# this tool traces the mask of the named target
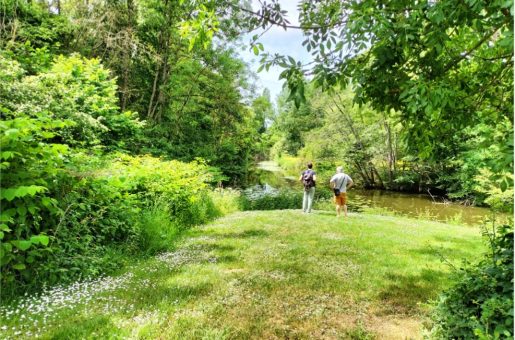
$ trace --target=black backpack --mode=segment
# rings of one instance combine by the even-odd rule
[[[304,187],[306,190],[310,188],[315,186],[315,182],[313,178],[314,172],[311,170],[306,170],[303,175],[302,180]]]

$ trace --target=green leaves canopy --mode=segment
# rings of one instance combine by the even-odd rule
[[[461,151],[450,147],[457,138],[461,140],[467,138],[461,131],[482,122],[490,126],[501,125],[500,156],[493,166],[497,173],[512,167],[511,121],[513,107],[513,1],[452,0],[448,1],[344,1],[325,0],[320,2],[300,1],[300,26],[306,37],[303,46],[313,54],[314,63],[306,65],[285,65],[285,57],[263,54],[263,65],[277,64],[290,70],[283,73],[294,92],[292,98],[302,98],[303,88],[297,85],[298,70],[314,76],[314,81],[323,88],[353,82],[359,103],[370,102],[374,108],[386,111],[394,109],[401,113],[399,119],[408,124],[404,136],[420,157],[438,159],[444,155],[455,155]],[[259,25],[278,24],[277,16],[285,17],[277,0],[262,7]]]

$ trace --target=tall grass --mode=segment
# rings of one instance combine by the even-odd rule
[[[170,208],[170,204],[164,195],[154,199],[152,204],[142,212],[139,223],[140,233],[140,247],[145,253],[154,254],[171,249],[173,245],[186,225],[176,218]],[[241,195],[238,190],[230,189],[216,189],[209,191],[206,190],[204,194],[191,204],[188,212],[191,216],[189,224],[196,225],[206,222],[218,217],[221,217],[240,210],[240,204],[239,200]]]
[[[225,189],[219,188],[209,192],[209,196],[216,210],[216,217],[224,216],[241,210],[239,201],[242,194],[237,190],[229,188]]]
[[[180,231],[179,226],[170,219],[170,209],[164,198],[158,198],[150,207],[142,212],[139,226],[141,231],[140,242],[141,249],[150,254],[154,254],[164,250],[169,249]]]

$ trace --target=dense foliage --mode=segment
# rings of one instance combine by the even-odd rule
[[[211,184],[242,184],[253,161],[271,154],[283,162],[291,156],[314,161],[322,183],[338,164],[365,186],[410,191],[438,191],[468,203],[484,203],[499,210],[510,210],[513,205],[513,1],[335,1],[300,1],[300,26],[289,25],[277,1],[265,2],[257,13],[250,10],[249,3],[232,0],[193,1],[173,0],[57,0],[3,0],[0,7],[0,265],[3,296],[113,270],[132,254],[153,253],[169,248],[180,230],[237,209],[297,209],[302,193],[280,192],[269,195],[239,194],[235,191],[210,190]],[[483,262],[460,271],[458,283],[444,294],[435,312],[434,336],[471,337],[512,337],[513,232],[506,227],[491,239],[492,253]],[[262,54],[263,70],[276,64],[286,68],[279,78],[286,80],[289,88],[278,101],[279,114],[275,116],[268,92],[255,96],[246,64],[239,60],[233,44],[243,30],[272,25],[304,30],[304,45],[316,58],[306,66],[290,57],[268,55],[255,36],[252,48]],[[316,190],[329,206],[330,191]],[[311,83],[305,84],[305,75],[313,76]]]
[[[399,112],[403,120],[411,124],[406,136],[423,157],[440,157],[439,147],[448,145],[463,128],[473,126],[482,120],[504,122],[511,119],[513,108],[513,75],[511,71],[513,63],[513,1],[447,1],[443,2],[421,1],[384,1],[379,4],[374,1],[351,1],[345,2],[328,0],[320,2],[299,1],[299,28],[306,34],[303,46],[315,56],[314,63],[303,65],[290,58],[263,54],[264,65],[277,64],[287,68],[282,75],[288,79],[294,99],[299,97],[298,92],[304,89],[299,82],[298,75],[304,73],[314,74],[316,83],[324,87],[352,82],[356,85],[358,102],[371,102],[375,109],[386,110],[393,109]],[[259,24],[266,26],[275,24],[287,28],[292,27],[284,20],[288,13],[282,10],[277,0],[263,5],[258,14]],[[497,163],[501,166],[509,165],[512,159],[502,159]],[[511,154],[509,145],[503,145],[506,156]],[[504,132],[509,135],[510,129]]]
[[[221,169],[224,181],[236,183],[242,181],[258,146],[263,127],[263,112],[255,113],[252,105],[253,97],[248,71],[244,63],[237,58],[232,43],[237,37],[234,24],[223,12],[227,5],[222,1],[213,1],[197,11],[197,16],[189,15],[198,7],[194,1],[171,1],[129,0],[120,2],[63,0],[53,3],[10,0],[4,2],[1,9],[0,48],[3,56],[17,61],[27,75],[36,75],[38,80],[33,89],[33,103],[46,104],[56,115],[69,116],[77,124],[61,136],[67,142],[77,142],[83,146],[102,145],[110,149],[120,148],[133,153],[150,153],[156,156],[191,161],[198,157]],[[139,134],[135,134],[134,126],[129,123],[146,122]],[[201,34],[202,26],[210,23],[212,28]],[[69,55],[76,53],[72,59],[58,55]],[[21,101],[27,100],[28,96],[20,95]],[[111,145],[113,138],[121,145]],[[20,87],[25,91],[28,82]],[[94,103],[99,107],[89,107]]]
[[[1,281],[4,291],[15,287],[26,289],[28,285],[68,281],[82,275],[94,275],[117,267],[119,263],[113,253],[158,250],[160,239],[171,241],[168,236],[183,227],[204,222],[218,214],[207,192],[206,184],[213,179],[205,164],[162,160],[148,156],[133,157],[123,153],[105,153],[117,149],[123,149],[131,138],[140,133],[143,125],[131,112],[120,112],[115,93],[116,87],[108,73],[97,61],[71,56],[57,58],[47,71],[31,76],[25,75],[19,64],[11,59],[0,57],[2,82],[0,91],[2,115],[1,230],[0,238],[2,242],[0,256],[2,267]],[[142,214],[146,209],[155,212]],[[151,210],[158,205],[160,210]]]
[[[260,187],[253,187],[245,190],[239,198],[240,206],[242,210],[271,210],[294,209],[299,209],[302,203],[303,193],[296,190],[285,190],[269,189],[267,190]]]
[[[504,191],[513,187],[513,71],[513,1],[447,1],[443,2],[423,1],[336,1],[328,0],[319,2],[299,1],[299,25],[291,25],[287,19],[288,13],[281,8],[279,1],[264,2],[257,11],[244,11],[255,25],[265,27],[272,25],[303,31],[305,39],[302,45],[313,55],[313,61],[305,64],[290,57],[261,52],[264,69],[277,64],[285,69],[281,77],[287,80],[289,91],[288,98],[295,102],[299,114],[311,106],[314,97],[310,97],[310,87],[305,85],[305,75],[311,76],[315,85],[325,90],[352,88],[354,92],[353,101],[374,109],[387,122],[386,133],[374,134],[374,140],[380,137],[393,147],[397,138],[401,153],[397,159],[389,156],[389,187],[394,187],[392,171],[396,161],[408,161],[413,173],[399,179],[405,184],[421,182],[423,188],[439,188],[454,198],[482,202],[486,196],[479,194],[477,177],[488,173],[487,183],[493,183]],[[349,105],[343,105],[337,95],[333,98],[343,111],[335,115],[338,121],[345,120],[346,113],[354,111]],[[292,138],[299,140],[298,131],[311,129],[305,125],[289,130]],[[355,133],[341,132],[347,140],[347,148],[351,148]],[[372,175],[360,170],[365,185],[370,185]],[[291,153],[303,145],[291,143],[285,150]],[[371,155],[360,146],[356,153],[366,158]],[[255,35],[254,43],[258,46],[259,35]],[[374,179],[380,187],[381,181]]]
[[[512,190],[502,186],[503,181],[488,169],[488,160],[492,160],[499,151],[494,141],[487,149],[481,147],[484,126],[478,126],[470,129],[477,137],[457,142],[448,148],[458,147],[464,150],[459,156],[435,161],[420,158],[410,147],[402,137],[407,128],[405,123],[399,122],[395,112],[388,114],[375,110],[368,105],[359,106],[354,103],[354,92],[349,88],[344,89],[334,88],[326,93],[309,85],[306,90],[306,100],[297,109],[291,102],[285,102],[286,92],[280,97],[278,115],[269,131],[271,144],[271,156],[279,161],[282,166],[296,173],[309,161],[314,161],[322,180],[326,181],[334,173],[336,165],[343,165],[346,171],[351,174],[358,184],[366,188],[385,188],[391,190],[447,195],[452,199],[459,199],[465,204],[485,204],[506,212],[513,203]],[[505,178],[512,179],[512,174],[503,172]],[[299,161],[291,162],[291,156],[295,156]]]
[[[188,15],[198,6],[195,2],[130,0],[116,3],[108,1],[60,1],[56,2],[5,0],[0,8],[0,71],[1,183],[0,250],[2,295],[109,271],[116,268],[128,254],[159,251],[170,247],[180,229],[204,222],[225,212],[213,203],[219,197],[209,193],[209,187],[214,181],[242,182],[258,146],[270,105],[268,97],[253,106],[254,97],[247,80],[249,74],[243,62],[237,59],[230,43],[236,36],[230,21],[214,17],[215,10],[222,10],[212,2],[193,17]],[[200,37],[194,34],[208,21],[220,29],[207,31]]]
[[[433,314],[433,322],[432,337],[446,339],[452,338],[459,339],[473,338],[484,339],[506,339],[513,338],[513,296],[514,292],[513,283],[513,228],[502,225],[498,230],[484,232],[490,242],[490,251],[482,261],[475,265],[467,265],[455,272],[456,283],[440,296]]]

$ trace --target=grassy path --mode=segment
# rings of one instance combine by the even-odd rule
[[[338,222],[332,214],[321,212],[305,216],[296,211],[238,212],[237,213],[190,231],[174,251],[137,264],[119,276],[83,282],[70,287],[53,289],[40,297],[26,297],[17,307],[0,309],[2,320],[0,337],[78,339],[82,338],[101,339],[131,338],[154,339],[225,339],[267,338],[390,339],[421,338],[423,323],[429,309],[424,304],[448,284],[449,267],[441,262],[438,252],[456,264],[463,258],[475,259],[484,248],[477,229],[398,217],[361,214],[351,216],[346,220]]]

